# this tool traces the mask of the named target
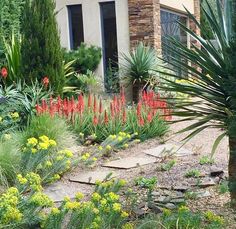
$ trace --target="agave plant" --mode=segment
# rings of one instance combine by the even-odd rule
[[[228,135],[230,152],[228,171],[229,169],[229,189],[231,194],[232,206],[236,209],[236,34],[236,18],[233,12],[236,8],[235,1],[230,0],[226,0],[223,9],[220,0],[217,0],[217,13],[212,10],[208,2],[206,2],[206,6],[202,9],[214,37],[216,45],[209,40],[206,40],[180,23],[181,28],[190,35],[197,43],[193,43],[191,49],[185,46],[179,41],[173,38],[169,37],[166,46],[169,50],[175,54],[168,62],[173,67],[182,67],[191,78],[185,80],[189,81],[189,84],[180,84],[176,81],[168,81],[168,90],[187,94],[196,98],[191,101],[183,101],[174,106],[174,115],[182,117],[180,121],[189,120],[195,120],[194,124],[189,125],[188,127],[182,130],[182,132],[188,131],[192,131],[184,140],[188,140],[202,131],[208,128],[217,128],[222,129],[225,131],[216,139],[212,149],[213,154],[221,140]],[[206,28],[204,24],[200,24],[190,12],[186,9],[188,15],[203,32]],[[180,80],[184,78],[183,76],[178,76],[169,74]],[[182,59],[188,60],[185,62],[179,61]]]
[[[157,68],[158,64],[157,54],[154,48],[144,45],[141,41],[135,49],[134,49],[128,54],[123,54],[121,64],[122,62],[122,70],[124,75],[123,80],[129,85],[131,84],[133,87],[133,99],[136,103],[137,102],[139,97],[139,91],[144,88],[148,81],[150,77],[154,75],[156,73],[152,70]]]

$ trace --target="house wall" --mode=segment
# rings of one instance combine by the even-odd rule
[[[185,12],[184,6],[185,7],[193,14],[194,14],[194,0],[160,0],[160,2],[161,6],[166,8],[173,9],[175,11],[180,11]]]
[[[56,0],[56,11],[58,11],[57,18],[59,26],[61,41],[62,46],[66,48],[70,48],[69,29],[69,21],[67,9],[66,5],[82,4],[82,8],[84,28],[84,42],[88,44],[96,45],[97,46],[102,47],[101,17],[100,14],[100,7],[99,2],[107,2],[111,0]],[[118,53],[120,54],[129,51],[130,47],[129,29],[128,14],[128,0],[119,0],[115,1],[116,7],[117,34],[118,46]],[[104,75],[103,65],[102,60],[98,68],[97,73],[100,77]]]

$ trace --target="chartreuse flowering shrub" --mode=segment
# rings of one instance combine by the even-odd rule
[[[110,156],[113,150],[114,151],[121,149],[127,149],[129,146],[134,144],[140,142],[140,140],[135,138],[138,136],[138,133],[130,134],[123,132],[119,132],[118,134],[114,135],[110,135],[98,146],[93,146],[89,152],[85,152],[81,155],[80,160],[80,162],[84,163],[86,165],[94,165],[95,162],[100,158],[104,156]],[[92,135],[93,139],[96,140],[96,134]],[[83,138],[84,135],[81,132],[80,136]]]
[[[51,211],[43,223],[42,227],[46,229],[57,229],[62,228],[62,224],[65,228],[70,229],[74,228],[79,229],[85,228],[92,229],[117,228],[121,228],[126,222],[129,215],[122,207],[122,203],[118,194],[117,194],[120,190],[127,183],[123,180],[111,180],[104,183],[98,181],[96,185],[95,191],[92,195],[90,200],[86,201],[80,201],[83,197],[82,193],[78,193],[75,200],[73,201],[66,197],[62,205],[58,208],[52,208]]]
[[[21,167],[21,171],[25,174],[30,172],[34,172],[40,175],[43,183],[52,182],[58,180],[63,173],[70,169],[72,162],[73,153],[68,150],[63,150],[57,151],[57,143],[54,139],[50,139],[45,135],[38,138],[33,137],[28,139],[25,145],[22,150]]]
[[[14,229],[21,228],[28,228],[32,227],[32,228],[41,222],[45,216],[44,208],[53,207],[53,201],[42,192],[41,180],[40,176],[34,173],[30,173],[23,177],[20,173],[17,177],[17,186],[9,188],[5,193],[0,196],[0,228],[10,228]]]
[[[0,137],[1,137],[5,134],[7,134],[11,131],[18,127],[19,124],[21,120],[19,113],[17,112],[4,113],[0,112]]]

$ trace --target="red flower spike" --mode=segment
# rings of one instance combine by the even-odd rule
[[[149,123],[152,121],[153,117],[152,112],[149,112],[147,116],[147,119]]]
[[[90,93],[89,92],[88,101],[88,108],[90,108],[92,104],[92,98]]]
[[[137,106],[137,116],[140,116],[141,115],[142,103],[140,101]]]
[[[47,88],[49,84],[49,79],[46,75],[42,80],[42,82],[45,88]]]
[[[97,102],[95,94],[94,96],[94,101],[93,108],[93,112],[96,113],[97,111]]]
[[[109,121],[107,111],[105,109],[104,118],[104,122],[106,125]]]
[[[123,125],[126,121],[126,110],[124,108],[122,115],[122,119]]]
[[[8,75],[8,72],[6,67],[2,67],[1,70],[1,75],[3,79],[6,79]]]
[[[101,114],[103,111],[102,102],[100,98],[99,107],[99,113]]]
[[[110,104],[110,110],[112,119],[113,118],[115,114],[114,110],[114,106],[112,102]]]
[[[145,122],[144,124],[144,120],[140,115],[138,122],[139,126],[142,126],[140,127],[144,126]]]
[[[93,123],[95,126],[98,125],[98,119],[96,115],[94,115],[93,122]]]

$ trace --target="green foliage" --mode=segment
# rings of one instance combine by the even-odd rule
[[[108,93],[119,93],[120,91],[120,78],[118,69],[111,66],[111,64],[110,63],[109,67],[106,72],[105,79],[105,87]]]
[[[205,212],[201,212],[195,213],[189,210],[189,208],[184,206],[182,206],[177,210],[179,211],[175,211],[171,212],[171,211],[167,209],[164,209],[163,214],[160,216],[150,215],[140,222],[138,224],[136,227],[138,229],[150,229],[154,228],[167,229],[165,228],[172,229],[180,228],[185,229],[189,228],[200,229],[202,228],[207,229],[219,229],[224,228],[224,219],[221,217],[209,211]]]
[[[11,83],[16,82],[22,77],[21,70],[21,42],[19,38],[17,38],[13,33],[12,36],[10,40],[8,41],[7,41],[4,39],[5,52],[4,52],[6,60],[7,65],[8,73],[7,79],[6,79],[8,83],[13,84]]]
[[[122,203],[118,194],[117,194],[126,183],[122,180],[111,180],[104,183],[98,181],[96,185],[95,192],[91,196],[88,201],[80,201],[83,197],[82,193],[77,193],[75,202],[67,198],[66,198],[59,208],[53,208],[49,214],[46,218],[46,220],[43,224],[43,228],[48,229],[59,229],[63,226],[69,229],[78,228],[76,229],[91,228],[97,228],[101,229],[110,228],[122,228],[122,225],[124,225],[129,214],[123,210]]]
[[[17,187],[13,187],[9,188],[6,192],[0,195],[0,228],[10,228],[14,229],[23,228],[36,228],[38,224],[42,221],[45,209],[53,205],[53,201],[42,192],[41,179],[38,175],[33,173],[29,173],[24,177],[20,174],[17,175]]]
[[[136,185],[140,186],[140,187],[149,189],[153,190],[157,183],[157,179],[156,177],[148,178],[142,177],[140,177],[135,180]]]
[[[4,135],[0,140],[0,185],[6,186],[14,184],[16,175],[20,169],[20,154],[17,148],[17,144],[15,140],[12,136],[8,134],[9,135]]]
[[[42,183],[51,183],[59,179],[61,174],[62,174],[71,168],[73,153],[68,150],[64,150],[56,151],[57,142],[54,140],[49,138],[45,135],[43,135],[38,138],[32,137],[27,139],[21,151],[21,174],[25,175],[31,172],[37,173],[42,179]]]
[[[155,73],[153,71],[157,68],[158,64],[156,51],[152,48],[143,44],[144,43],[139,43],[137,47],[128,54],[123,54],[123,63],[121,67],[123,72],[124,77],[122,78],[129,84],[133,84],[137,82],[145,82],[146,84],[147,80]]]
[[[62,119],[58,117],[51,118],[49,115],[45,114],[44,115],[36,116],[33,117],[30,123],[25,129],[23,132],[19,133],[19,136],[21,144],[22,145],[26,143],[28,138],[33,137],[38,138],[43,135],[47,136],[51,139],[55,140],[59,149],[64,149],[70,147],[74,144],[75,138],[73,134],[69,129],[69,127],[65,120]]]
[[[225,194],[225,193],[229,192],[228,182],[226,181],[224,181],[220,183],[217,188],[219,193],[221,194]]]
[[[0,3],[0,66],[1,64],[1,60],[4,61],[4,54],[3,56],[4,50],[4,46],[3,39],[10,40],[12,36],[12,32],[18,38],[20,30],[21,22],[21,17],[24,4],[24,0],[1,0]]]
[[[101,60],[102,55],[101,52],[101,48],[94,46],[93,45],[89,46],[84,43],[82,43],[78,49],[74,50],[66,51],[65,49],[64,54],[64,58],[66,62],[72,61],[76,61],[73,64],[73,66],[76,72],[83,74],[86,74],[88,70],[93,72],[94,71],[96,70]]]
[[[214,159],[212,157],[206,156],[202,156],[199,161],[199,164],[203,165],[208,164],[212,165],[213,163],[214,165]]]
[[[89,71],[88,70],[87,74],[80,74],[76,75],[76,82],[75,84],[80,91],[84,93],[92,92],[94,93],[99,86],[99,84],[96,76],[93,72]]]
[[[190,139],[204,130],[208,128],[213,128],[222,129],[224,132],[216,139],[212,149],[212,155],[225,135],[229,135],[229,143],[230,154],[229,161],[229,184],[231,193],[236,193],[236,171],[235,165],[236,163],[236,146],[235,142],[236,136],[236,96],[235,92],[236,84],[236,34],[234,24],[235,19],[232,5],[233,1],[225,1],[225,7],[222,11],[220,0],[217,0],[217,13],[215,13],[207,3],[207,7],[202,9],[205,16],[216,41],[216,47],[210,42],[199,36],[184,26],[180,26],[198,42],[199,46],[193,45],[192,50],[185,46],[179,41],[173,38],[169,38],[171,45],[167,48],[178,57],[173,57],[167,62],[172,66],[185,68],[186,74],[191,75],[196,79],[191,85],[180,85],[175,82],[168,81],[168,90],[183,93],[196,98],[188,102],[182,101],[174,105],[174,110],[173,115],[181,116],[181,120],[194,120],[195,122],[179,132],[191,131],[184,140]],[[188,16],[192,19],[201,30],[205,30],[205,24],[199,24],[192,14],[188,11]],[[183,79],[183,76],[175,76],[173,73],[174,78]],[[185,58],[186,62],[178,61]],[[194,66],[188,64],[194,62]],[[232,195],[233,199],[236,195]]]
[[[175,166],[176,162],[176,160],[170,160],[170,161],[166,163],[161,165],[161,170],[164,171],[169,171]]]
[[[35,0],[31,1],[30,0],[26,0],[22,18],[22,46],[21,50],[22,56],[22,70],[25,77],[26,82],[35,81],[36,79],[41,82],[44,76],[48,76],[49,78],[50,84],[54,91],[61,94],[65,81],[63,66],[63,56],[60,44],[60,40],[57,25],[55,14],[55,2],[52,0],[43,0],[39,1]]]
[[[185,177],[189,178],[193,177],[196,178],[200,177],[201,174],[199,170],[195,169],[192,169],[190,170],[185,173]]]

